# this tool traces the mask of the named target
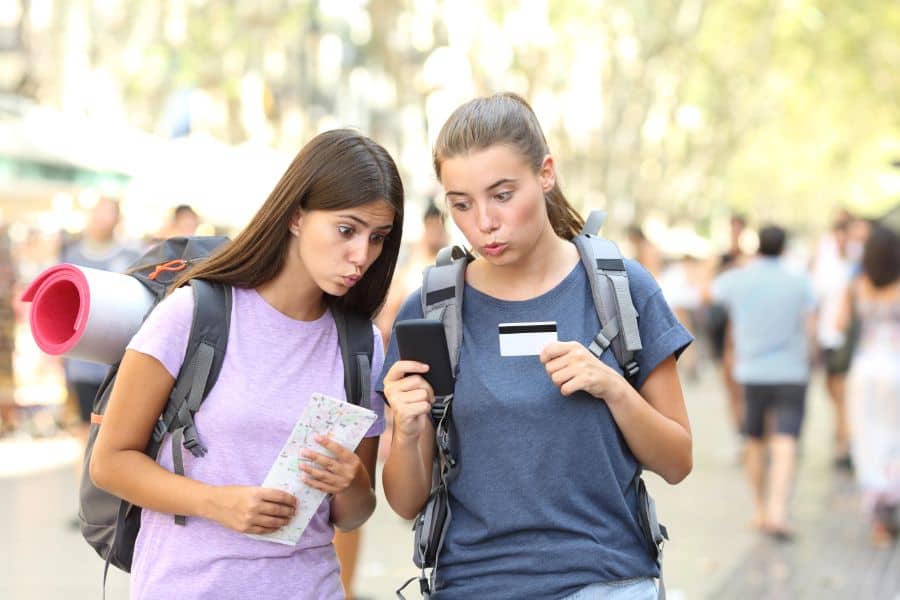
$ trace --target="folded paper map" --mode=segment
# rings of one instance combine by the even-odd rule
[[[302,460],[301,450],[308,448],[322,454],[332,454],[315,442],[315,435],[327,436],[353,452],[377,417],[373,411],[318,393],[314,393],[261,486],[285,491],[297,497],[297,513],[287,525],[270,534],[247,534],[254,538],[289,545],[295,545],[327,494],[309,486],[302,480],[305,474],[299,467]]]

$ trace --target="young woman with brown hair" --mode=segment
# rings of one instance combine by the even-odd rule
[[[398,255],[403,215],[403,187],[394,161],[380,145],[353,131],[338,130],[319,134],[302,149],[246,229],[222,251],[183,277],[179,284],[196,277],[232,285],[233,305],[227,350],[219,378],[194,419],[211,451],[200,459],[184,453],[184,477],[173,474],[171,444],[164,443],[156,463],[143,453],[184,359],[194,302],[189,288],[178,288],[153,311],[126,351],[93,453],[90,472],[97,485],[143,508],[141,528],[135,546],[131,583],[131,598],[343,598],[338,565],[332,544],[333,528],[352,529],[362,524],[375,509],[374,474],[379,432],[383,429],[383,404],[374,393],[372,407],[380,416],[354,453],[325,438],[319,442],[335,456],[303,452],[316,466],[301,465],[307,484],[331,495],[320,507],[295,547],[249,538],[241,533],[269,533],[288,523],[295,510],[296,498],[285,492],[259,487],[314,391],[344,399],[344,371],[331,306],[373,317],[384,300]],[[383,359],[380,337],[375,329],[372,370],[376,375]],[[172,514],[188,516],[186,527],[174,524]]]

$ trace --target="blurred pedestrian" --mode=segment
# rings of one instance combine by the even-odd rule
[[[443,211],[430,201],[423,214],[423,235],[413,247],[396,272],[385,304],[377,317],[376,321],[386,340],[389,338],[394,321],[403,303],[411,292],[421,285],[423,269],[428,266],[434,264],[438,251],[450,242],[446,226],[446,217]]]
[[[632,257],[651,273],[655,278],[659,278],[663,270],[663,261],[662,254],[657,246],[646,237],[641,226],[637,224],[632,224],[627,229],[627,237],[631,251]]]
[[[733,376],[735,359],[733,333],[727,306],[714,300],[709,303],[707,314],[707,325],[714,359],[719,365],[728,404],[729,415],[736,435],[740,435],[743,430],[744,400],[742,387]],[[749,257],[744,253],[740,242],[747,226],[745,216],[737,214],[730,216],[729,224],[730,228],[729,247],[727,251],[720,255],[715,270],[717,276],[731,269],[745,265]]]
[[[395,163],[380,145],[351,130],[332,130],[316,136],[298,154],[259,211],[233,242],[181,278],[175,285],[197,278],[230,285],[233,300],[229,341],[219,377],[195,417],[210,452],[199,459],[185,452],[184,476],[174,475],[171,436],[167,433],[156,461],[143,453],[158,417],[165,406],[183,362],[194,306],[190,288],[177,288],[154,309],[126,350],[93,451],[90,473],[98,486],[143,508],[131,572],[131,598],[290,598],[296,600],[334,600],[345,597],[333,544],[334,528],[352,529],[361,525],[375,509],[374,481],[378,438],[383,426],[381,397],[372,393],[371,406],[378,418],[354,452],[323,436],[316,439],[330,455],[305,449],[296,457],[299,479],[326,495],[296,545],[285,545],[242,535],[270,533],[286,525],[297,510],[297,498],[284,490],[259,487],[315,392],[343,399],[345,374],[333,311],[337,309],[371,319],[385,298],[399,252],[403,213],[403,189]],[[383,343],[374,331],[372,387],[382,364]],[[187,516],[186,525],[176,525],[173,515]]]
[[[786,231],[770,224],[759,231],[759,257],[748,264],[722,274],[713,282],[713,297],[726,305],[731,322],[735,349],[734,377],[744,388],[743,432],[747,438],[745,450],[745,468],[753,492],[754,508],[753,525],[780,540],[790,540],[793,534],[789,524],[789,500],[795,476],[797,444],[804,418],[806,390],[809,378],[809,345],[806,337],[811,334],[812,318],[815,302],[811,283],[806,275],[789,270],[780,260],[786,241]]]
[[[159,241],[173,237],[189,237],[195,235],[197,229],[200,223],[200,218],[196,211],[189,205],[185,204],[181,204],[172,209],[171,215],[168,221],[157,234],[152,241]]]
[[[693,330],[695,322],[695,317],[701,305],[703,281],[700,262],[692,256],[685,254],[666,265],[658,279],[659,284],[668,303],[679,322]],[[696,380],[698,376],[698,357],[693,347],[688,347],[680,357],[679,366],[690,379]]]
[[[134,244],[121,240],[118,236],[118,228],[120,221],[120,205],[115,199],[108,197],[101,197],[90,211],[87,224],[81,235],[63,246],[60,258],[61,262],[107,271],[124,272],[139,257],[139,251]],[[108,371],[108,365],[73,359],[68,359],[64,362],[67,385],[77,401],[80,425],[76,431],[83,442],[87,437],[94,398]]]
[[[439,557],[433,598],[657,598],[655,547],[639,526],[638,476],[645,467],[675,485],[691,471],[691,434],[675,359],[692,340],[666,304],[653,277],[634,260],[624,261],[644,349],[635,354],[640,373],[629,382],[610,350],[598,358],[587,347],[600,329],[588,277],[572,239],[581,231],[583,220],[563,196],[553,158],[533,110],[515,94],[499,94],[467,102],[455,111],[441,129],[433,150],[436,173],[444,188],[450,215],[478,256],[466,269],[462,305],[462,338],[450,416],[455,466],[448,478],[450,519]],[[399,359],[396,339],[388,347],[383,391],[394,411],[393,445],[382,475],[390,506],[404,518],[413,518],[426,506],[431,488],[435,434],[430,415],[434,392],[422,376],[428,365]],[[501,356],[498,344],[498,323],[556,321],[562,341],[548,344],[538,356]],[[397,319],[422,318],[423,310],[418,291],[406,299]]]
[[[846,376],[849,369],[857,332],[857,323],[851,322],[845,332],[838,327],[839,313],[844,302],[856,264],[850,252],[850,238],[851,216],[841,216],[834,224],[820,247],[816,260],[813,277],[819,305],[817,320],[817,341],[822,353],[822,361],[826,376],[826,386],[833,406],[834,416],[834,436],[833,459],[836,468],[851,469],[849,449],[849,433],[846,402]]]
[[[900,528],[897,511],[900,504],[900,234],[881,224],[875,224],[864,247],[861,276],[853,285],[852,306],[861,324],[861,337],[849,372],[847,397],[852,431],[851,446],[856,477],[863,492],[864,505],[872,516],[872,539],[877,546],[886,546],[896,539]],[[849,322],[849,316],[845,315],[843,322]]]

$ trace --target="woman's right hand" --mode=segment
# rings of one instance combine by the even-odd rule
[[[239,533],[264,534],[273,532],[287,524],[296,513],[296,497],[284,491],[269,488],[246,486],[214,486],[210,506],[209,518]]]
[[[429,424],[431,407],[434,401],[434,391],[423,376],[429,369],[428,365],[421,362],[400,360],[394,363],[384,378],[384,393],[393,412],[395,442],[416,441]]]

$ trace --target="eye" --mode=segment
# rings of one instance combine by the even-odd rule
[[[346,225],[338,225],[337,229],[340,235],[344,237],[349,237],[353,235],[354,231],[353,227]]]
[[[467,211],[470,207],[470,203],[466,201],[457,201],[453,202],[450,202],[451,209],[459,211]]]
[[[495,199],[500,202],[505,202],[511,199],[512,195],[512,191],[502,191],[495,194]]]
[[[376,233],[371,236],[370,240],[373,244],[380,245],[384,243],[386,239],[387,235],[380,233]]]

